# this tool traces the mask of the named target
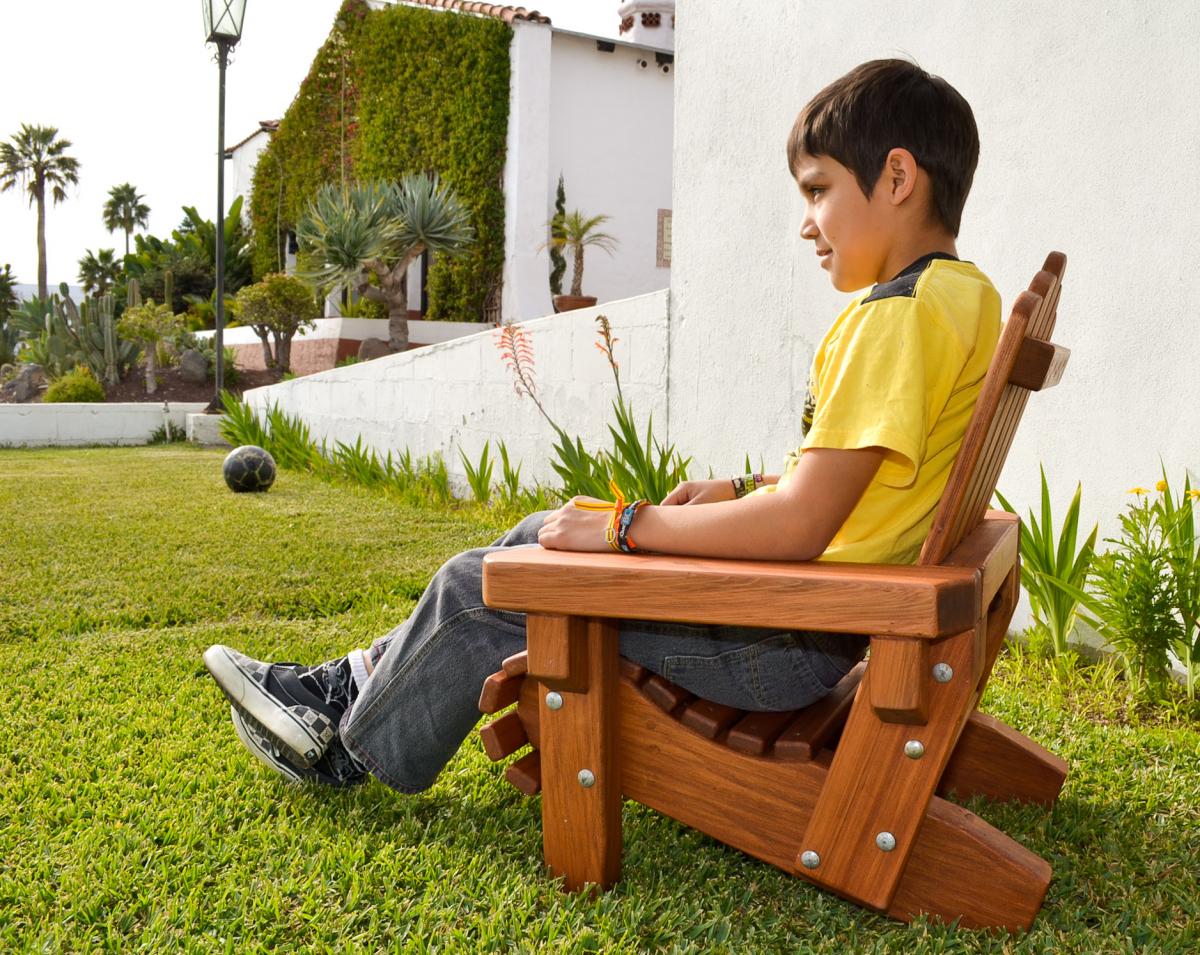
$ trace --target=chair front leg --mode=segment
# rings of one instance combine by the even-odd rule
[[[619,686],[619,634],[612,622],[601,619],[531,615],[527,616],[529,674],[543,684],[539,708],[544,859],[552,874],[563,878],[566,890],[575,891],[589,886],[607,888],[619,878],[622,848],[617,697]]]
[[[890,907],[931,798],[975,700],[975,658],[986,623],[981,620],[976,628],[928,644],[923,653],[886,652],[877,658],[875,637],[864,678],[804,836],[796,872],[836,892],[884,912]],[[924,659],[925,671],[912,677],[925,683],[914,697],[927,707],[928,719],[922,723],[885,721],[892,714],[875,710],[872,683],[877,680],[890,687],[900,687],[899,675],[885,669],[890,662],[899,662],[910,675],[912,659]]]

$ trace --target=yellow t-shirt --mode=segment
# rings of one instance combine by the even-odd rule
[[[1000,326],[1000,299],[989,279],[973,265],[936,252],[917,261],[893,279],[855,300],[834,322],[815,353],[805,405],[802,447],[790,453],[779,485],[763,487],[754,493],[769,493],[787,484],[804,450],[811,448],[856,449],[880,445],[888,453],[863,495],[820,559],[857,562],[914,563],[929,529],[997,343]]]

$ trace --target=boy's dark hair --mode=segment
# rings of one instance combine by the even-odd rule
[[[829,156],[852,171],[865,195],[870,198],[891,148],[906,148],[931,179],[933,215],[956,237],[978,159],[979,143],[977,127],[969,104],[949,83],[904,60],[888,59],[865,62],[820,91],[802,110],[793,127],[787,143],[788,164],[793,173],[802,154]]]

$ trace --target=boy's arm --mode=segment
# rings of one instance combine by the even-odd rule
[[[807,560],[820,556],[851,512],[882,462],[885,452],[880,448],[845,450],[814,448],[805,450],[790,481],[774,494],[753,495],[736,500],[715,502],[703,507],[642,506],[628,532],[639,550],[673,554],[750,559]],[[539,543],[550,549],[607,551],[604,535],[609,513],[578,509],[569,504],[549,516],[539,534]]]

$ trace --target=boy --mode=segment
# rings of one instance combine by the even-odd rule
[[[840,292],[869,288],[838,317],[816,351],[802,424],[803,446],[788,456],[783,475],[685,482],[661,502],[628,510],[621,549],[733,558],[912,563],[929,528],[998,339],[1000,298],[980,270],[956,257],[955,238],[978,156],[978,138],[970,106],[951,86],[906,61],[866,62],[819,93],[800,113],[789,138],[786,157],[805,204],[801,232]],[[314,667],[260,663],[220,645],[206,651],[205,663],[230,701],[235,731],[257,759],[286,777],[350,786],[372,775],[402,793],[428,788],[478,720],[477,695],[484,679],[525,645],[524,615],[487,608],[481,598],[481,562],[489,547],[457,554],[437,572],[409,619],[368,648]],[[864,654],[867,638],[627,620],[620,624],[622,655],[704,697],[743,709],[784,710],[805,706],[826,693]],[[534,545],[565,550],[607,550],[612,507],[580,499],[557,510],[531,515],[490,546]]]

